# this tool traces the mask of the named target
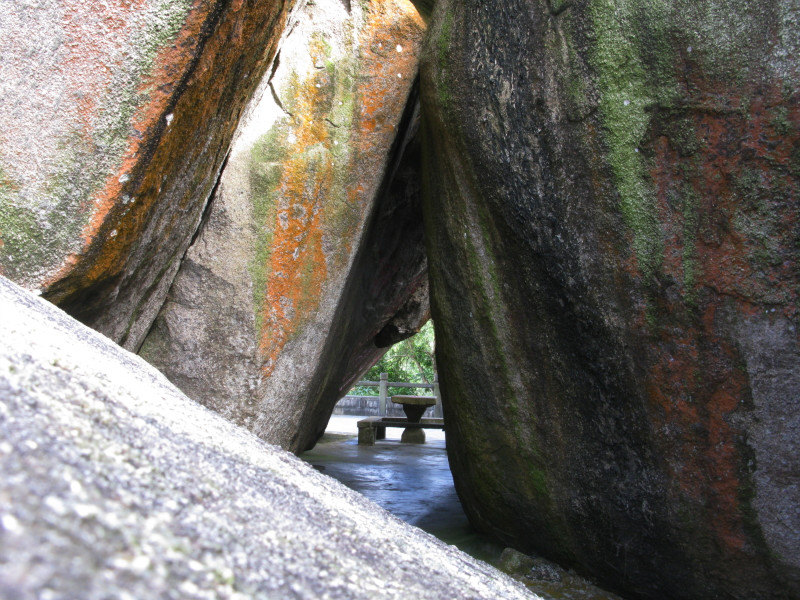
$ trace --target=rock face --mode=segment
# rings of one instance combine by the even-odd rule
[[[414,332],[427,317],[428,267],[451,464],[459,493],[474,524],[507,543],[571,565],[634,598],[800,598],[800,284],[800,9],[796,0],[506,0],[416,0],[379,0],[319,0],[305,11],[274,62],[293,1],[43,0],[7,4],[0,15],[0,270],[121,344],[141,352],[188,393],[264,438],[296,452],[314,443],[336,400],[385,347]],[[345,495],[323,498],[333,485],[320,478],[295,479],[296,464],[192,404],[136,360],[3,282],[0,360],[0,511],[0,592],[22,598],[54,587],[69,596],[105,597],[111,585],[140,596],[197,595],[210,580],[249,595],[359,597],[372,588],[400,597],[453,597],[446,576],[468,597],[511,597],[470,576],[478,566],[450,552],[439,571],[424,568],[426,543]],[[346,579],[368,557],[396,557],[373,531],[396,532],[408,552],[379,577],[373,562],[363,587]],[[418,90],[413,82],[425,18],[431,19]],[[240,115],[263,81],[219,183]],[[329,504],[356,504],[359,517],[344,517]],[[328,538],[324,525],[338,518],[348,523]],[[307,557],[304,537],[318,541],[319,552]],[[36,337],[53,328],[53,347]]]
[[[772,0],[691,2],[508,0],[489,6],[476,0],[438,0],[420,67],[423,115],[424,212],[438,363],[448,430],[448,450],[458,491],[474,524],[508,542],[569,564],[632,596],[655,598],[796,598],[800,592],[800,355],[798,340],[800,164],[800,46],[797,2]]]
[[[49,299],[128,348],[137,348],[157,314],[223,165],[239,116],[272,58],[294,1],[271,0],[247,3],[240,1],[141,0],[88,3],[77,0],[47,0],[35,3],[9,3],[0,14],[0,132],[0,272],[31,289],[40,290]]]
[[[435,0],[412,0],[419,13],[425,20],[427,22],[432,12]]]
[[[38,597],[98,599],[112,597],[157,598],[425,598],[533,598],[531,594],[503,574],[395,518],[360,496],[277,448],[270,446],[185,397],[153,368],[45,302],[0,277],[0,448],[0,596],[9,600]]]
[[[334,404],[389,345],[417,331],[428,317],[427,275],[423,244],[419,188],[416,93],[412,94],[424,24],[409,0],[376,0],[346,4],[336,0],[322,0],[304,7],[248,112],[208,212],[208,218],[189,251],[160,314],[140,353],[189,395],[271,441],[293,450],[306,449],[324,429]]]

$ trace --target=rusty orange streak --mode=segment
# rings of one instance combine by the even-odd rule
[[[271,374],[278,356],[289,339],[316,309],[327,271],[322,246],[321,208],[325,198],[329,197],[333,180],[333,156],[324,148],[329,139],[327,129],[319,115],[319,107],[324,100],[321,88],[316,87],[320,76],[315,75],[300,84],[295,109],[295,142],[289,146],[288,157],[279,186],[270,256],[265,304],[262,310],[263,328],[259,347],[264,360],[265,376]],[[311,150],[317,150],[318,156],[310,157]]]
[[[788,113],[789,135],[769,107],[781,106],[780,84],[771,89],[742,90],[707,81],[692,81],[700,107],[716,98],[727,98],[732,106],[748,107],[746,111],[693,110],[682,117],[692,119],[697,151],[687,158],[665,135],[654,139],[655,160],[651,174],[657,195],[665,249],[663,275],[684,294],[659,300],[656,332],[659,337],[652,350],[647,392],[653,408],[654,424],[666,456],[670,456],[671,477],[678,495],[702,508],[705,522],[724,553],[745,552],[748,536],[742,508],[742,458],[737,448],[742,435],[729,416],[742,409],[749,396],[750,384],[735,340],[725,324],[733,310],[744,318],[766,305],[781,303],[784,314],[791,318],[798,310],[792,260],[766,262],[758,256],[763,249],[758,228],[770,222],[767,210],[758,206],[776,196],[772,190],[796,190],[786,169],[792,149],[799,143],[797,102]],[[781,221],[773,225],[773,235],[788,241],[798,221],[797,197],[789,198]],[[754,232],[747,230],[747,218],[756,223]],[[695,294],[694,306],[684,300]]]
[[[292,131],[297,139],[288,148],[282,179],[278,187],[264,306],[261,310],[263,326],[259,347],[264,359],[263,371],[266,377],[273,372],[277,360],[285,345],[317,311],[330,268],[322,248],[322,240],[338,210],[333,200],[342,190],[333,187],[346,185],[347,210],[353,212],[357,218],[346,219],[349,229],[339,234],[336,243],[346,246],[348,257],[352,252],[352,242],[380,183],[388,150],[394,138],[417,67],[417,58],[425,24],[409,0],[376,0],[367,5],[365,25],[359,35],[360,57],[359,75],[355,92],[354,123],[350,136],[350,161],[344,183],[335,176],[336,167],[325,122],[323,90],[326,84],[318,75],[311,76],[298,86]],[[323,46],[312,44],[310,51],[315,62],[325,59]]]
[[[64,71],[71,77],[70,94],[75,97],[82,134],[90,148],[94,145],[93,135],[102,99],[108,96],[114,70],[127,67],[122,63],[126,45],[141,29],[139,18],[146,4],[145,0],[113,0],[103,3],[87,3],[82,0],[61,0],[64,8],[63,27],[68,36],[69,54],[64,64]],[[175,39],[167,47],[159,49],[153,69],[143,79],[137,91],[148,99],[139,107],[131,122],[131,133],[127,139],[127,146],[115,171],[108,175],[103,185],[80,209],[90,210],[90,217],[81,234],[82,246],[78,253],[66,257],[62,267],[43,283],[47,287],[69,275],[97,238],[111,211],[121,200],[124,179],[138,163],[142,147],[150,143],[159,120],[164,117],[165,109],[171,99],[177,74],[185,72],[195,50],[192,40],[197,36],[208,15],[208,5],[198,1],[189,11],[188,16]],[[125,253],[135,237],[137,224],[132,223],[131,231],[101,243],[99,253],[84,275],[88,281],[93,281],[119,268]]]
[[[111,209],[120,201],[123,185],[120,181],[121,176],[129,174],[140,159],[140,150],[149,142],[160,120],[164,118],[167,107],[172,99],[175,88],[175,74],[185,73],[194,57],[195,48],[192,42],[197,36],[208,15],[207,10],[198,10],[193,9],[189,13],[175,40],[159,51],[154,68],[142,81],[137,92],[146,95],[147,101],[140,106],[132,120],[132,134],[128,139],[128,145],[124,153],[118,170],[107,178],[104,186],[95,196],[95,208],[90,221],[83,231],[84,244],[89,244],[105,222]],[[94,268],[98,273],[110,266],[105,264]]]

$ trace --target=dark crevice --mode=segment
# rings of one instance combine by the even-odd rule
[[[281,100],[273,84],[273,80],[280,63],[280,50],[276,55],[273,64],[267,83],[274,101],[277,105],[284,113],[293,118],[295,115],[286,109]]]
[[[427,23],[430,18],[433,10],[435,0],[411,0],[420,15]]]
[[[291,444],[294,451],[302,451],[312,446],[324,430],[336,402],[367,368],[380,358],[392,343],[413,335],[428,318],[428,281],[421,204],[421,154],[419,134],[419,84],[417,79],[410,92],[407,104],[397,129],[397,135],[389,152],[386,170],[372,209],[365,223],[358,249],[338,303],[326,343],[318,362],[326,367],[318,369],[310,387],[320,391],[307,406],[301,422],[308,424]],[[342,347],[350,349],[345,353],[341,352]]]
[[[550,13],[554,16],[558,16],[571,7],[572,3],[570,0],[560,2],[553,0],[548,0],[548,4]]]
[[[217,196],[218,190],[230,156],[230,152],[228,152],[223,160],[216,177],[215,182],[210,192],[197,227],[189,243],[180,260],[180,265],[176,271],[176,276],[181,270],[188,253],[207,225]],[[156,326],[158,319],[157,317],[150,325],[148,331],[142,338],[142,344],[146,340],[150,333]],[[160,280],[162,275],[168,270],[173,261],[170,261],[167,266],[156,281]],[[120,343],[127,339],[130,327],[126,331]],[[137,354],[141,346],[134,350]],[[165,301],[169,300],[169,293]],[[135,321],[134,317],[131,321],[131,324]],[[135,316],[139,313],[138,307]]]
[[[176,257],[167,262],[163,268],[158,273],[152,284],[148,287],[146,291],[142,296],[142,300],[135,308],[128,322],[127,328],[118,342],[120,346],[124,347],[128,340],[132,326],[139,320],[142,309],[155,291],[157,290],[162,279],[170,269]],[[130,349],[133,353],[138,353],[141,346],[141,341],[137,347]],[[143,335],[142,343],[146,337]],[[152,322],[149,327],[152,328]],[[177,273],[180,267],[175,272]]]
[[[204,229],[210,217],[211,213],[221,180],[229,159],[230,153],[228,153],[223,160],[219,170],[214,184],[211,190],[201,216],[200,220],[188,246],[186,252],[191,248]]]
[[[275,55],[268,79],[268,83],[271,84],[272,81],[280,64],[281,51],[279,49]]]
[[[282,111],[287,115],[293,118],[294,114],[289,111],[285,108],[278,95],[271,81],[268,84],[270,90],[273,98],[275,102]]]

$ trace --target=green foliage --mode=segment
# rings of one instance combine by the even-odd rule
[[[364,376],[364,380],[379,381],[381,373],[387,373],[389,382],[417,382],[432,383],[434,379],[434,352],[435,342],[433,325],[432,321],[428,321],[417,334],[392,346],[387,352]],[[378,387],[355,386],[350,392],[351,395],[378,395]],[[410,394],[414,393],[414,388],[398,388],[390,387],[388,393],[392,395]]]

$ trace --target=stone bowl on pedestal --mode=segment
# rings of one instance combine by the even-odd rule
[[[402,405],[405,414],[410,423],[419,423],[422,416],[427,408],[436,404],[436,398],[431,396],[396,395],[391,397],[392,402]],[[423,429],[416,427],[407,427],[403,432],[401,436],[401,442],[406,443],[425,443],[426,437]]]

